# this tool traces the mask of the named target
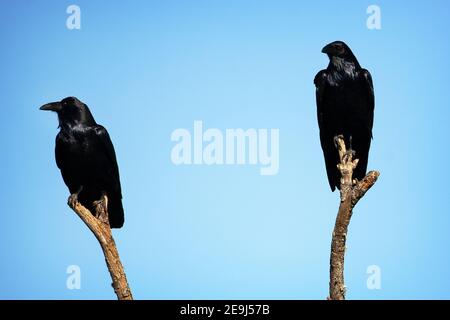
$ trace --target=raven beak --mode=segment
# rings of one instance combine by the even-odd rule
[[[51,111],[57,112],[61,110],[62,106],[60,102],[53,102],[44,105],[40,107],[40,110]]]
[[[329,44],[324,47],[323,48],[321,52],[327,54],[331,53],[332,48],[331,44]]]

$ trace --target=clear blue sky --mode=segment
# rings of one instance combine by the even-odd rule
[[[327,65],[327,57],[319,52],[326,43],[339,39],[348,42],[362,65],[372,72],[376,95],[375,126],[369,168],[381,170],[380,180],[356,207],[349,231],[345,275],[349,299],[450,298],[450,237],[448,149],[448,92],[450,5],[448,1],[219,1],[133,1],[120,4],[116,1],[10,1],[1,1],[0,20],[0,108],[1,183],[0,188],[0,298],[55,298],[60,299],[115,298],[101,251],[93,236],[66,204],[68,193],[54,161],[54,139],[57,132],[57,116],[37,110],[40,105],[74,94],[89,105],[97,121],[107,127],[115,145],[121,174],[126,220],[124,229],[113,231],[135,298],[158,299],[239,298],[270,299],[325,299],[327,295],[330,241],[339,199],[328,187],[318,136],[313,76]],[[256,166],[174,166],[170,159],[172,130],[192,127],[194,120],[202,120],[206,128],[278,128],[280,132],[280,170],[276,176],[261,176]],[[366,29],[366,8],[372,3],[381,7],[382,30]],[[74,3],[81,7],[81,30],[66,29],[66,7]],[[66,289],[66,267],[75,264],[81,267],[81,290]],[[370,264],[381,267],[381,290],[368,290],[366,269]]]

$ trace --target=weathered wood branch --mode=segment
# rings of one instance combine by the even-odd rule
[[[348,228],[354,207],[357,203],[375,183],[379,177],[380,173],[376,171],[370,171],[361,181],[357,182],[352,179],[353,171],[358,164],[358,159],[353,160],[353,154],[347,151],[343,137],[338,137],[337,142],[340,160],[340,163],[337,165],[341,175],[340,187],[340,204],[332,237],[330,261],[330,272],[329,295],[329,300],[345,300],[346,288],[344,284],[344,267],[345,249]]]
[[[117,248],[114,241],[109,223],[107,208],[108,198],[104,195],[101,201],[96,202],[96,217],[86,208],[77,201],[73,196],[69,197],[68,204],[71,209],[76,213],[92,232],[97,239],[102,249],[108,269],[112,279],[112,285],[119,300],[133,300],[132,294],[128,284],[125,272],[119,256]]]

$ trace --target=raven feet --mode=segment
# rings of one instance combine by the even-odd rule
[[[352,161],[356,154],[355,150],[349,149],[347,150],[346,151],[343,156],[343,160],[346,162],[348,161]]]
[[[105,194],[103,194],[100,200],[94,201],[93,204],[95,208],[95,212],[94,216],[102,222],[106,224],[109,224],[108,213],[107,208],[108,210],[108,199]]]
[[[342,135],[338,135],[334,137],[334,144],[337,150],[338,148],[339,150],[339,139],[340,139],[344,140],[344,136]]]
[[[74,208],[76,204],[78,201],[78,194],[71,194],[68,199],[68,205],[72,208]]]
[[[70,195],[68,199],[68,205],[72,208],[74,208],[79,201],[78,200],[78,196],[81,191],[82,191],[83,187],[81,186],[77,192],[73,194]]]

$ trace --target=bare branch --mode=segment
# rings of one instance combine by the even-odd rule
[[[347,152],[344,140],[341,135],[337,140],[340,162],[337,166],[341,175],[340,196],[341,200],[332,237],[330,261],[330,272],[329,295],[329,300],[345,300],[346,288],[344,282],[344,266],[345,250],[348,228],[354,207],[357,203],[375,183],[379,177],[380,173],[376,171],[372,171],[367,174],[364,179],[356,183],[352,179],[353,171],[356,167],[358,163],[358,159],[353,160],[353,156],[352,152]]]
[[[85,207],[71,197],[69,197],[68,204],[71,208],[83,221],[96,237],[102,249],[108,269],[112,279],[112,285],[119,300],[133,300],[132,294],[127,281],[126,275],[123,268],[115,242],[113,238],[109,224],[107,208],[107,204],[108,200],[105,194],[101,200],[96,202],[96,214],[97,218]]]
[[[370,171],[365,177],[354,186],[353,191],[352,198],[352,202],[353,208],[356,204],[365,194],[376,182],[380,174],[378,171]]]

